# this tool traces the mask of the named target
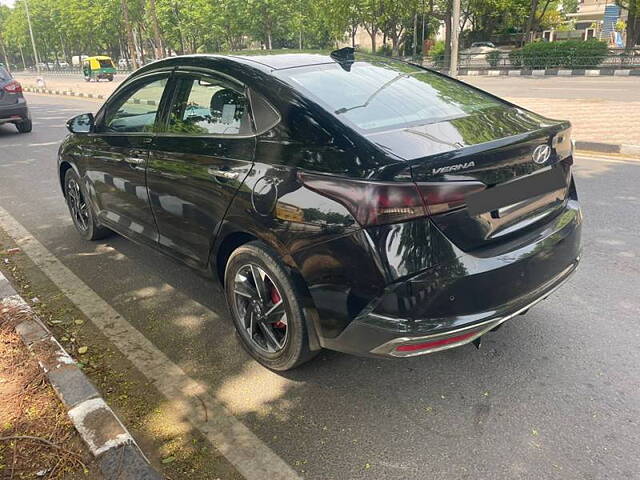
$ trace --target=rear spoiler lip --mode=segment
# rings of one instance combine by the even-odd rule
[[[551,125],[542,127],[542,128],[522,133],[472,145],[465,146],[445,152],[438,153],[410,159],[404,159],[408,166],[412,166],[422,164],[427,160],[435,160],[449,161],[473,155],[489,150],[496,149],[546,136],[552,136],[571,127],[570,121],[562,121]]]

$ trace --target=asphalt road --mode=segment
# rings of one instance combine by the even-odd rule
[[[65,134],[64,121],[74,114],[98,109],[95,102],[31,95],[35,132],[18,136],[12,126],[0,126],[0,205],[63,263],[193,378],[207,383],[229,410],[285,461],[311,479],[512,479],[516,478],[611,479],[640,478],[640,337],[637,320],[640,313],[640,189],[640,161],[577,158],[576,182],[585,213],[583,262],[575,277],[554,296],[487,337],[478,352],[472,345],[426,357],[395,361],[359,358],[331,352],[322,353],[313,363],[281,376],[259,367],[242,351],[233,333],[220,291],[213,283],[168,258],[116,236],[94,243],[83,242],[74,230],[60,192],[55,169],[56,145]]]

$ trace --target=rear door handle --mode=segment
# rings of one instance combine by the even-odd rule
[[[212,168],[209,168],[208,171],[209,175],[229,180],[237,179],[239,175],[239,174],[240,173],[229,170],[225,170]]]

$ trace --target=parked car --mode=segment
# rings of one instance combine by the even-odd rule
[[[326,55],[292,54],[255,56],[184,56],[160,60],[138,70],[120,85],[97,113],[77,116],[68,121],[69,135],[59,148],[59,180],[77,231],[87,240],[98,240],[112,231],[176,257],[222,282],[232,318],[243,347],[261,363],[274,370],[288,370],[311,358],[321,348],[382,357],[409,357],[479,342],[480,337],[546,298],[570,277],[579,263],[582,218],[572,174],[572,145],[569,122],[549,120],[454,79],[410,64],[372,56],[356,56],[348,47]]]
[[[22,92],[22,86],[14,79],[6,68],[0,65],[0,124],[11,123],[15,125],[19,133],[27,133],[32,131],[32,123],[30,113],[25,99]]]
[[[473,42],[470,48],[485,47],[493,49],[497,47],[495,45],[493,42],[487,41],[480,41],[478,42]]]

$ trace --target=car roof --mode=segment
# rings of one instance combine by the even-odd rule
[[[306,54],[302,53],[282,54],[266,54],[243,55],[223,54],[193,54],[170,57],[149,63],[139,70],[140,72],[167,66],[177,66],[186,65],[204,60],[221,61],[230,62],[254,68],[268,73],[277,70],[315,65],[337,63],[327,54]]]
[[[307,66],[330,63],[336,63],[329,55],[304,53],[278,54],[272,54],[266,53],[264,54],[242,55],[229,55],[229,57],[246,61],[260,64],[274,70]]]

